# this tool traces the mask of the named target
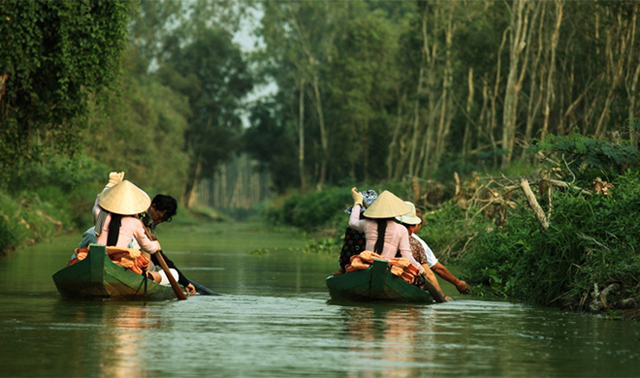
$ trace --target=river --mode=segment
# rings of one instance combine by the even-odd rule
[[[0,377],[395,377],[466,376],[484,377],[507,376],[619,377],[640,376],[640,327],[636,322],[606,320],[599,317],[510,302],[460,296],[451,284],[441,283],[445,293],[456,299],[452,302],[432,305],[332,303],[325,285],[326,275],[337,268],[337,256],[332,258],[302,252],[303,242],[290,233],[267,233],[250,224],[214,224],[196,225],[162,224],[157,233],[168,256],[192,279],[222,295],[218,296],[195,296],[185,301],[137,302],[95,302],[62,300],[50,276],[64,266],[81,235],[71,235],[19,250],[0,262]]]

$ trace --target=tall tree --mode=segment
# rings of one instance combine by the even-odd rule
[[[399,46],[398,42],[401,32],[382,9],[368,10],[365,3],[350,3],[352,19],[344,29],[344,33],[336,42],[337,52],[329,67],[330,76],[327,80],[330,91],[332,113],[343,126],[334,130],[340,141],[335,141],[344,151],[337,156],[344,156],[349,168],[349,174],[352,178],[366,181],[372,177],[371,173],[378,171],[373,177],[379,178],[386,173],[379,169],[385,161],[380,159],[385,155],[373,151],[384,151],[389,130],[386,112],[388,107],[395,99],[393,88],[398,78],[396,67]]]
[[[317,182],[322,183],[327,179],[327,168],[330,157],[330,129],[326,122],[325,108],[326,82],[327,63],[332,59],[335,38],[341,32],[344,16],[344,10],[348,3],[316,2],[271,2],[267,1],[262,3],[264,10],[260,35],[264,38],[266,54],[282,65],[295,67],[295,71],[280,71],[274,78],[276,82],[290,80],[285,76],[294,75],[294,82],[299,86],[298,90],[308,96],[315,112],[315,123],[319,129],[321,155]],[[298,126],[303,127],[308,124],[300,122]]]
[[[198,182],[203,175],[209,175],[214,172],[218,164],[229,159],[232,153],[238,149],[242,123],[240,115],[242,98],[252,89],[252,79],[245,60],[238,46],[232,42],[232,35],[222,30],[204,29],[195,41],[173,54],[159,70],[158,75],[167,85],[180,91],[188,97],[192,112],[185,138],[192,159],[188,173],[188,179],[184,193],[187,207],[193,203]]]
[[[522,80],[526,71],[526,66],[528,54],[523,55],[523,51],[527,48],[527,36],[530,35],[529,20],[531,7],[528,0],[515,0],[510,8],[509,43],[509,66],[504,100],[503,115],[503,128],[502,147],[506,152],[502,159],[502,168],[508,167],[512,157],[517,125],[517,116],[519,93],[522,86]],[[524,63],[520,62],[524,57]]]
[[[145,74],[140,74],[140,70],[146,70],[146,62],[136,54],[136,50],[130,48],[125,59],[125,73],[118,82],[122,95],[120,100],[112,99],[103,105],[92,104],[89,119],[90,127],[87,131],[87,138],[90,142],[85,145],[84,154],[105,165],[111,170],[125,171],[128,178],[151,193],[161,192],[179,198],[184,185],[190,155],[184,150],[187,121],[191,114],[187,98]]]

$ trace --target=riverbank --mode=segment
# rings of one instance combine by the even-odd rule
[[[469,280],[491,290],[498,295],[527,302],[603,315],[609,318],[638,319],[640,302],[640,261],[637,247],[640,242],[640,216],[636,209],[640,199],[640,176],[637,171],[628,171],[609,183],[611,191],[598,191],[598,183],[588,187],[566,186],[555,187],[546,179],[530,180],[536,185],[534,190],[525,177],[515,182],[503,182],[492,189],[492,198],[484,203],[484,210],[490,213],[494,220],[493,224],[475,224],[465,241],[469,249],[455,252]],[[460,208],[460,212],[468,218],[470,209]]]
[[[640,170],[628,169],[612,176],[611,182],[598,179],[569,182],[562,176],[551,178],[548,172],[540,170],[517,176],[485,176],[473,175],[463,179],[456,178],[456,195],[434,207],[421,199],[429,198],[426,183],[406,185],[413,191],[397,191],[402,198],[417,198],[428,224],[418,233],[430,246],[443,263],[453,263],[459,267],[462,279],[473,285],[472,293],[477,296],[502,298],[564,309],[601,315],[609,319],[640,320],[640,262],[638,247],[640,243],[640,213],[636,210],[640,202]],[[341,248],[347,219],[342,211],[350,202],[348,187],[324,191],[321,202],[310,193],[290,197],[268,213],[275,222],[290,222],[298,217],[305,219],[305,214],[331,214],[315,228],[316,238],[307,245],[307,250],[337,257]],[[333,211],[316,209],[325,204],[333,207]],[[327,193],[337,193],[336,199],[326,200]],[[378,192],[386,188],[374,186]],[[342,207],[334,205],[342,200]]]

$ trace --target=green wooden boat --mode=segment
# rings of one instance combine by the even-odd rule
[[[109,259],[104,245],[92,244],[86,258],[70,266],[65,267],[53,275],[53,279],[58,290],[63,297],[68,298],[96,299],[107,300],[158,300],[175,299],[176,295],[171,286],[160,285],[150,280],[146,280],[146,294],[145,290],[145,280],[142,276],[114,263]]]
[[[364,270],[357,271],[335,276],[328,276],[326,281],[332,300],[365,301],[378,301],[401,302],[429,304],[434,303],[434,299],[428,291],[424,291],[417,287],[392,274],[389,266],[386,260],[374,258],[372,266]]]

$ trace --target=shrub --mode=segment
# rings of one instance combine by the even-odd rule
[[[586,196],[576,192],[555,192],[553,199],[553,211],[550,227],[544,231],[526,206],[520,206],[509,219],[508,224],[491,232],[484,232],[475,239],[474,252],[463,260],[467,273],[474,280],[489,284],[500,293],[512,297],[548,305],[576,306],[593,288],[594,284],[600,287],[614,281],[627,283],[626,288],[631,290],[639,284],[640,264],[637,247],[640,242],[640,214],[637,210],[640,204],[640,174],[636,171],[628,171],[626,176],[620,176],[614,181],[615,189],[611,196],[600,195]]]

